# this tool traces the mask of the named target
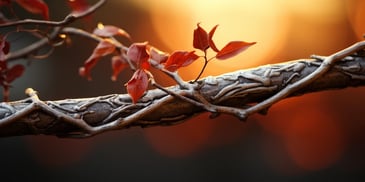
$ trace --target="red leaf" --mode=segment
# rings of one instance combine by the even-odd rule
[[[128,62],[121,56],[113,56],[111,61],[113,73],[111,78],[113,82],[117,80],[117,77],[122,70],[127,66],[128,66]]]
[[[94,50],[91,56],[85,61],[84,66],[79,69],[79,74],[84,77],[87,77],[88,80],[91,80],[90,70],[91,72],[91,70],[96,64],[100,59],[102,57],[110,54],[114,52],[115,50],[115,45],[108,39],[104,39],[106,40],[101,41]]]
[[[0,40],[0,60],[5,60],[6,53],[7,54],[8,54],[10,49],[10,45],[9,42],[8,42],[3,38],[4,39]]]
[[[161,51],[154,47],[151,47],[150,49],[150,53],[151,59],[158,63],[158,64],[166,62],[169,56],[169,54]]]
[[[76,13],[81,13],[88,9],[90,6],[88,2],[84,0],[67,0],[67,2],[69,6],[72,10],[72,12],[78,14]]]
[[[35,14],[41,14],[45,20],[49,20],[49,12],[48,5],[42,0],[16,0],[17,3],[22,7],[28,11]]]
[[[173,52],[166,62],[164,68],[168,70],[173,72],[180,68],[180,67],[187,66],[199,58],[199,56],[195,54],[195,51],[189,51],[191,52],[185,51],[177,51]]]
[[[245,50],[252,45],[254,45],[256,42],[249,43],[241,41],[231,41],[225,46],[217,53],[216,58],[220,60],[224,60],[232,57],[236,55]]]
[[[203,51],[206,51],[209,47],[208,34],[204,29],[200,27],[199,23],[198,22],[197,27],[194,31],[193,38],[193,47],[197,49],[199,49]]]
[[[95,49],[94,50],[92,56],[100,56],[98,57],[102,56],[105,56],[114,52],[116,47],[115,46],[113,42],[109,39],[104,39],[103,41],[99,42],[99,43]]]
[[[9,5],[11,2],[11,0],[0,0],[0,7],[3,6]]]
[[[3,60],[0,60],[0,73],[1,73],[5,70],[7,70],[7,62]]]
[[[145,42],[141,43],[133,43],[129,48],[127,52],[127,55],[129,59],[135,63],[138,68],[149,69],[150,65],[148,61],[150,57],[150,56],[147,51],[147,48],[148,42]]]
[[[99,24],[97,28],[93,31],[93,34],[104,37],[109,37],[117,35],[123,36],[129,39],[131,39],[130,35],[127,32],[120,28],[110,25],[105,25]]]
[[[14,65],[14,66],[7,70],[6,78],[6,82],[10,83],[14,81],[14,80],[22,75],[25,69],[23,65],[17,64],[18,65]]]
[[[145,92],[147,90],[148,84],[148,76],[144,69],[138,69],[133,75],[131,79],[126,83],[128,94],[131,96],[133,103],[136,103],[139,99]]]
[[[68,5],[71,9],[74,16],[78,16],[78,15],[83,13],[89,9],[90,7],[89,3],[85,0],[67,0]],[[88,15],[82,18],[82,20],[88,25],[88,29],[91,29],[90,26],[92,23],[92,15]]]
[[[209,45],[215,52],[219,52],[219,50],[216,46],[213,40],[212,39],[216,29],[218,26],[217,24],[216,27],[215,25],[209,33],[208,38]]]

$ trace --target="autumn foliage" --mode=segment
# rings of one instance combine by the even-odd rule
[[[10,46],[9,42],[5,41],[6,37],[1,37],[0,42],[0,84],[3,88],[4,97],[3,99],[8,101],[9,89],[11,85],[11,84],[14,80],[22,75],[25,69],[23,65],[19,64],[14,65],[10,67],[9,68],[8,63],[6,60],[6,56],[9,52],[10,50]]]
[[[153,67],[160,69],[161,65],[163,71],[174,72],[178,71],[179,68],[188,66],[189,65],[203,56],[205,63],[207,63],[214,58],[220,60],[224,60],[232,57],[247,49],[256,42],[249,43],[241,41],[233,41],[229,42],[221,49],[217,48],[213,40],[214,33],[218,26],[214,26],[208,34],[198,23],[197,27],[194,31],[193,42],[193,47],[203,52],[202,56],[198,55],[195,50],[178,50],[174,51],[170,54],[159,50],[146,42],[132,43],[128,48],[115,41],[112,36],[123,36],[130,39],[130,35],[122,29],[110,25],[106,26],[100,26],[92,33],[103,38],[95,48],[91,55],[80,69],[80,75],[85,77],[91,79],[90,71],[100,59],[102,57],[112,54],[114,55],[111,60],[112,66],[112,80],[116,80],[119,73],[125,68],[130,67],[134,72],[133,76],[126,84],[127,90],[133,101],[135,104],[143,95],[148,87],[149,79],[152,79],[152,74],[148,71]],[[207,49],[210,48],[217,53],[215,56],[207,59]],[[205,65],[202,70],[204,72]],[[200,77],[200,73],[196,80]]]
[[[168,53],[162,51],[146,42],[131,42],[131,36],[124,29],[111,25],[104,25],[99,23],[95,29],[88,34],[99,41],[89,57],[85,60],[84,65],[79,68],[79,75],[90,80],[92,79],[91,71],[103,57],[111,56],[112,80],[116,81],[118,76],[124,69],[129,68],[134,72],[130,79],[125,85],[133,103],[135,103],[141,98],[148,88],[149,83],[153,76],[150,71],[152,69],[157,69],[165,73],[177,72],[181,67],[185,67],[189,65],[200,58],[204,59],[205,64],[201,71],[196,78],[195,81],[199,79],[205,68],[208,62],[215,58],[218,60],[225,60],[238,54],[254,44],[255,42],[249,43],[241,41],[233,41],[229,42],[221,49],[217,48],[214,42],[213,37],[218,25],[215,26],[208,32],[198,24],[193,34],[193,47],[197,50],[178,50]],[[1,49],[0,54],[0,83],[4,90],[4,98],[7,99],[10,83],[23,74],[24,70],[24,66],[18,64],[9,67],[7,63],[6,56],[9,52],[10,43],[6,41],[6,36],[2,36],[0,42]],[[8,0],[6,1],[1,1],[0,6],[5,6],[11,8],[16,3],[30,13],[40,15],[43,20],[50,21],[50,17],[47,4],[41,0]],[[79,14],[87,10],[91,6],[84,0],[67,1],[68,6],[72,9],[71,14]],[[130,40],[130,45],[126,46],[115,38],[119,36]],[[210,47],[216,54],[208,58],[207,51]],[[8,23],[8,19],[3,18],[1,22]]]

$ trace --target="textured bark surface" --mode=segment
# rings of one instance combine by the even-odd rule
[[[171,125],[181,122],[197,113],[204,112],[206,109],[171,95],[159,89],[155,89],[147,92],[143,98],[136,104],[132,104],[130,97],[126,94],[101,96],[93,98],[69,99],[54,101],[42,101],[35,95],[23,100],[6,103],[0,103],[0,136],[10,136],[36,134],[43,134],[69,137],[73,135],[88,132],[92,135],[110,130],[121,129],[136,126],[144,127],[158,125]],[[321,60],[309,59],[304,59],[278,64],[268,65],[246,70],[241,70],[217,76],[212,76],[204,78],[195,83],[195,88],[205,100],[212,104],[237,108],[246,108],[268,98],[289,85],[307,76],[318,68],[321,64]],[[290,96],[295,96],[318,91],[360,86],[365,85],[365,55],[357,54],[339,61],[325,74],[310,84]],[[184,96],[189,91],[178,86],[166,88],[179,95]],[[213,113],[213,117],[219,113]],[[267,109],[261,112],[266,113]]]

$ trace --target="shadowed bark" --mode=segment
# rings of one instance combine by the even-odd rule
[[[206,111],[212,112],[212,117],[219,116],[220,110],[211,110],[193,103],[179,97],[184,97],[198,102],[205,101],[212,105],[227,108],[247,108],[272,96],[288,86],[306,77],[313,72],[321,65],[322,61],[315,59],[303,59],[278,64],[268,65],[246,70],[240,70],[217,76],[206,77],[194,83],[186,83],[194,86],[194,93],[199,93],[200,99],[191,96],[191,90],[178,86],[174,86],[166,88],[172,95],[160,89],[149,90],[135,105],[127,94],[102,96],[93,98],[69,99],[54,101],[41,101],[33,90],[28,90],[29,98],[18,101],[6,103],[0,103],[0,136],[4,137],[9,136],[37,134],[56,135],[62,137],[85,137],[111,130],[123,129],[134,126],[143,127],[161,125],[171,125],[179,123],[199,113]],[[360,52],[336,62],[329,71],[306,86],[294,92],[291,96],[296,96],[309,93],[326,90],[360,86],[365,85],[365,56]],[[265,114],[268,108],[264,108],[260,113]]]

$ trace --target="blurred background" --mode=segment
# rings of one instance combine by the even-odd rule
[[[170,127],[136,128],[106,133],[89,139],[61,139],[50,136],[28,136],[5,138],[0,139],[0,156],[1,179],[5,181],[81,181],[141,180],[178,181],[255,181],[259,180],[334,181],[361,181],[365,179],[365,121],[363,117],[365,98],[365,88],[350,88],[343,90],[321,92],[283,100],[271,108],[267,116],[253,115],[244,123],[231,116],[222,116],[215,119],[208,119],[208,114],[202,114],[182,124]],[[235,58],[225,61],[213,60],[209,65],[203,76],[221,74],[227,72],[302,58],[308,58],[311,54],[328,55],[344,48],[360,40],[365,32],[365,1],[359,0],[223,0],[111,0],[88,19],[71,24],[91,31],[98,22],[118,26],[129,32],[135,42],[146,41],[164,51],[169,52],[176,50],[193,50],[192,43],[193,31],[198,23],[207,30],[219,23],[214,39],[219,49],[231,40],[255,41],[258,43]],[[127,71],[121,74],[116,82],[110,81],[111,71],[109,58],[101,60],[92,72],[93,80],[89,82],[78,75],[78,69],[89,56],[96,44],[84,38],[73,37],[70,45],[58,47],[49,58],[41,60],[23,61],[27,66],[24,76],[15,81],[11,90],[11,100],[25,99],[24,90],[30,86],[38,91],[41,100],[55,100],[69,98],[89,97],[117,93],[125,93],[124,85],[131,76],[131,72]],[[60,20],[71,11],[65,1],[44,1],[49,4],[51,20]],[[185,80],[195,79],[202,66],[203,60],[199,60],[190,66],[182,69],[180,73]],[[11,37],[13,47],[21,46],[34,40],[22,35]],[[167,86],[173,84],[170,80],[157,74],[158,81]]]

